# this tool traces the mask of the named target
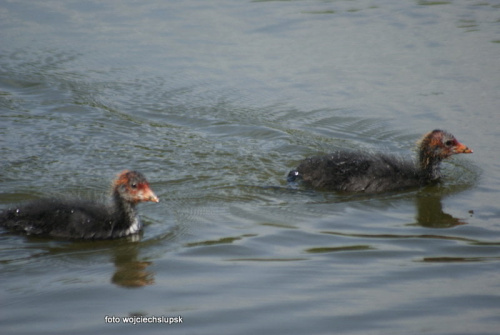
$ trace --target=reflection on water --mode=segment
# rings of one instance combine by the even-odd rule
[[[436,195],[421,194],[416,197],[417,215],[416,219],[418,224],[425,227],[434,228],[449,228],[454,226],[468,224],[465,220],[453,217],[453,216],[447,213],[443,212],[441,198],[440,196]]]
[[[111,283],[124,287],[131,288],[144,287],[142,286],[152,285],[155,283],[154,278],[155,274],[147,268],[154,263],[150,261],[142,261],[138,260],[139,245],[133,244],[125,250],[123,248],[115,250],[115,253],[113,259],[116,269],[111,279]]]
[[[116,285],[129,288],[140,287],[155,284],[154,273],[148,269],[154,262],[140,259],[139,253],[141,249],[140,237],[129,237],[117,240],[107,241],[67,241],[44,237],[26,236],[4,231],[0,236],[3,240],[4,246],[0,260],[0,264],[14,264],[26,263],[31,267],[36,266],[36,259],[43,263],[50,259],[64,263],[75,263],[84,262],[93,255],[102,254],[107,258],[101,261],[112,262],[115,267],[114,273],[110,276],[110,281]],[[78,274],[72,277],[71,273],[59,273],[55,271],[54,277],[67,277],[66,282],[79,281]],[[8,245],[17,241],[26,244],[22,253]]]

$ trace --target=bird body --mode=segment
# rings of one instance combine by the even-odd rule
[[[0,214],[0,225],[12,231],[21,232],[31,235],[37,235],[76,239],[112,239],[132,235],[141,231],[142,227],[136,208],[137,203],[145,201],[159,202],[159,200],[150,188],[145,178],[141,173],[134,171],[123,171],[113,183],[111,204],[107,205],[96,202],[72,199],[40,199],[4,212]]]
[[[328,155],[311,157],[302,161],[297,168],[289,173],[288,180],[293,181],[300,179],[314,188],[350,192],[364,192],[371,193],[404,189],[410,187],[421,186],[435,182],[441,177],[440,164],[442,160],[454,154],[465,153],[472,153],[472,150],[459,142],[448,132],[440,130],[435,130],[423,136],[419,144],[419,151],[418,160],[410,160],[399,156],[349,151],[338,151]]]

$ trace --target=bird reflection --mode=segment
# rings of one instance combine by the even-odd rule
[[[154,284],[154,274],[152,271],[148,271],[148,267],[153,263],[150,261],[138,261],[138,250],[136,245],[132,245],[126,248],[117,248],[113,260],[116,267],[116,270],[111,279],[111,282],[116,285],[129,288],[134,288],[146,286]]]
[[[463,219],[456,218],[449,214],[444,212],[442,208],[441,197],[437,195],[422,194],[416,197],[417,213],[416,219],[418,224],[425,227],[434,228],[449,228],[454,226],[467,224],[468,223],[462,220]]]

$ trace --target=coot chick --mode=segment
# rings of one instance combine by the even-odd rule
[[[90,201],[53,199],[41,199],[16,208],[7,210],[0,214],[0,225],[12,231],[21,232],[31,235],[39,235],[73,239],[112,239],[136,234],[142,229],[142,225],[137,214],[136,205],[140,202],[150,201],[159,202],[158,198],[150,188],[146,179],[140,172],[127,170],[120,173],[112,184],[112,202],[108,205]]]
[[[457,141],[451,133],[437,129],[428,133],[419,141],[418,158],[416,162],[399,157],[379,153],[373,154],[358,152],[340,151],[324,156],[317,156],[305,159],[297,168],[289,173],[288,178],[289,182],[301,179],[311,186],[319,189],[352,192],[363,192],[372,193],[399,190],[411,187],[421,186],[438,181],[440,177],[440,164],[442,160],[454,154],[467,153],[473,153],[471,149]]]

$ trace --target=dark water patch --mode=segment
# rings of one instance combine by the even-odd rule
[[[186,247],[207,246],[222,244],[230,244],[243,238],[256,236],[257,235],[247,234],[249,235],[244,235],[240,237],[227,237],[221,238],[217,240],[212,240],[196,242],[186,244]]]
[[[418,5],[428,6],[432,6],[447,5],[451,3],[450,1],[418,1]]]
[[[449,257],[443,256],[441,257],[427,257],[422,259],[422,262],[437,263],[446,263],[453,262],[451,263],[457,262],[461,263],[474,262],[484,262],[499,261],[500,257]]]
[[[357,251],[370,250],[375,249],[371,247],[366,245],[350,245],[352,246],[331,247],[322,247],[306,249],[305,251],[308,253],[314,253],[312,254],[321,253],[339,252],[346,251]]]
[[[283,224],[271,223],[261,223],[261,225],[266,226],[274,227],[278,228],[289,229],[298,229],[298,227],[290,225]]]
[[[497,242],[492,242],[480,241],[473,239],[465,237],[459,236],[437,235],[430,234],[418,235],[404,235],[382,234],[352,234],[339,232],[329,231],[323,231],[320,233],[340,236],[353,237],[368,239],[381,239],[386,240],[397,239],[395,240],[404,239],[429,239],[448,240],[461,242],[465,242],[471,245],[490,245],[491,242],[493,245],[497,245]]]

